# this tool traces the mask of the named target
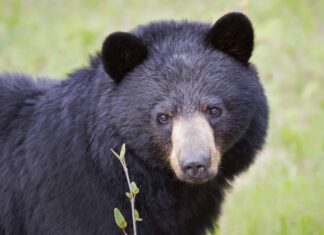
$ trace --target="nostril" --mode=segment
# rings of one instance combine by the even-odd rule
[[[199,172],[202,172],[206,170],[206,167],[202,165],[198,165],[197,168]]]
[[[187,166],[183,169],[186,174],[192,177],[196,174],[196,169],[193,165],[189,165]]]
[[[193,167],[190,165],[189,165],[185,167],[185,170],[191,170]]]

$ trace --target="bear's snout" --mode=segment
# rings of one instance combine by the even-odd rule
[[[172,149],[170,159],[171,167],[178,179],[192,183],[203,183],[216,176],[220,160],[220,152],[215,144],[213,130],[205,117],[199,113],[186,118],[180,117],[175,120],[174,121],[172,129]]]

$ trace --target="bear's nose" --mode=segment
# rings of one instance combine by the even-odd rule
[[[196,180],[204,179],[208,177],[208,170],[211,164],[211,162],[210,157],[204,156],[198,156],[196,157],[188,157],[182,158],[184,159],[180,161],[180,165],[182,170],[187,176],[188,177],[192,179],[198,179]]]

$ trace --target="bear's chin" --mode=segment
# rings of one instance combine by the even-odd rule
[[[215,178],[216,176],[216,174],[208,174],[206,177],[200,178],[189,177],[184,174],[179,175],[181,176],[177,176],[177,179],[187,184],[194,185],[200,185],[205,184],[209,182]]]

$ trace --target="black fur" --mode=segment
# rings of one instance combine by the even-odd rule
[[[146,48],[148,56],[137,56],[129,66],[116,64],[113,57],[100,55],[92,59],[89,67],[75,71],[66,81],[55,82],[32,79],[26,75],[4,74],[0,76],[0,235],[38,235],[42,234],[79,235],[93,234],[114,235],[121,234],[114,221],[113,214],[114,207],[120,208],[130,223],[130,205],[125,193],[127,189],[125,177],[119,162],[110,152],[110,148],[118,150],[123,142],[127,144],[126,160],[130,171],[131,179],[136,181],[140,188],[136,205],[143,220],[138,226],[139,235],[199,235],[208,229],[212,229],[220,212],[225,190],[234,177],[249,166],[264,143],[267,128],[268,112],[266,99],[254,67],[247,63],[243,65],[241,61],[205,44],[210,28],[209,24],[167,21],[141,26],[131,32],[137,39],[131,43],[133,36],[125,35],[128,40],[118,37],[102,51],[120,57],[119,51]],[[202,105],[216,104],[223,106],[223,117],[216,121],[210,120],[216,142],[223,154],[219,173],[213,180],[201,185],[189,185],[176,179],[166,159],[171,146],[170,133],[156,126],[156,115],[161,111],[170,110],[177,115],[189,115],[200,110]],[[131,234],[130,225],[127,230]]]
[[[211,29],[208,33],[207,37],[207,41],[211,44],[218,49],[223,51],[234,57],[238,60],[246,64],[251,56],[252,55],[253,47],[254,36],[253,29],[251,23],[247,17],[241,13],[234,12],[225,15],[218,20]]]
[[[138,38],[133,35],[129,33],[120,32],[116,32],[107,37],[103,45],[102,51],[102,55],[104,67],[107,73],[114,79],[116,83],[119,83],[127,72],[128,72],[143,61],[147,56],[147,50],[144,44]]]

